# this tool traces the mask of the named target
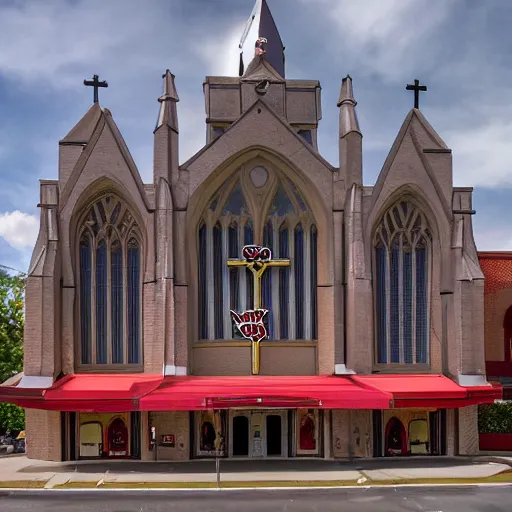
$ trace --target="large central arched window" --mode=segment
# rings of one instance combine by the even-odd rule
[[[426,218],[422,211],[406,198],[391,207],[383,216],[375,231],[374,244],[374,276],[376,359],[377,364],[425,364],[429,363],[430,299],[430,288],[432,251],[431,232]]]
[[[261,286],[262,307],[269,311],[265,321],[270,340],[313,340],[317,338],[317,230],[306,202],[294,184],[279,171],[268,166],[257,165],[246,167],[237,173],[223,185],[213,198],[204,212],[198,228],[198,264],[199,340],[233,339],[237,334],[233,327],[230,310],[242,312],[253,308],[254,281],[252,272],[245,268],[228,267],[227,259],[242,259],[242,246],[254,244],[271,248],[273,259],[289,259],[291,264],[285,268],[268,268],[262,277]]]
[[[113,194],[106,194],[90,206],[79,228],[79,323],[80,329],[79,360],[81,365],[137,365],[142,363],[141,304],[141,239],[137,224],[126,205]]]

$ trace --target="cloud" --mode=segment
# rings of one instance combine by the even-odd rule
[[[17,210],[0,214],[0,236],[4,238],[7,243],[13,248],[21,251],[33,247],[37,238],[39,230],[39,220],[34,216]]]
[[[463,128],[446,134],[445,138],[453,149],[454,155],[454,164],[457,169],[457,180],[460,185],[467,185],[489,187],[512,186],[512,121],[499,119],[489,121],[482,126]]]
[[[413,70],[417,70],[419,64],[423,69],[438,64],[437,56],[443,49],[441,42],[436,35],[460,0],[418,0],[412,1],[392,0],[318,0],[314,4],[315,19],[323,15],[323,23],[331,28],[319,31],[329,42],[329,47],[342,49],[337,55],[346,67],[357,66],[358,72],[379,77],[386,82],[394,82],[409,74]],[[310,4],[309,0],[299,0],[304,4]]]

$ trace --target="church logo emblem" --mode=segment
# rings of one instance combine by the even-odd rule
[[[240,333],[243,337],[254,342],[259,342],[267,338],[268,334],[264,322],[264,317],[269,311],[265,309],[259,309],[255,310],[249,310],[240,314],[232,310],[230,311],[233,322]]]

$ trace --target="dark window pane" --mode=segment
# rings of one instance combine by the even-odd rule
[[[427,298],[428,286],[428,268],[427,251],[425,247],[416,248],[416,339],[416,363],[428,363],[428,302]]]
[[[223,283],[222,278],[224,267],[227,263],[223,261],[222,254],[222,229],[219,223],[213,229],[213,260],[214,282],[214,294],[215,298],[214,309],[214,327],[215,339],[223,339],[223,317],[224,313],[223,296]]]
[[[128,265],[127,267],[128,281],[128,364],[137,364],[141,362],[140,337],[140,321],[141,313],[140,309],[141,305],[140,296],[140,252],[139,245],[136,239],[132,238],[129,242],[128,247]]]
[[[408,364],[413,363],[412,344],[412,293],[412,253],[408,250],[403,252],[403,299],[403,333],[404,355],[404,362]]]
[[[391,353],[391,363],[400,363],[400,349],[399,345],[400,329],[399,293],[399,264],[400,250],[398,246],[394,245],[391,251],[390,294],[390,319]]]
[[[268,312],[265,318],[265,323],[269,339],[275,339],[272,297],[272,291],[273,281],[272,268],[268,267],[262,277],[262,307],[268,310]],[[263,246],[270,248],[272,253],[273,247],[273,230],[271,222],[267,222],[264,228],[263,239]]]
[[[80,245],[80,295],[81,337],[81,364],[92,364],[91,315],[91,242],[88,236],[82,238]]]
[[[376,317],[377,353],[377,363],[387,363],[387,315],[386,292],[387,255],[387,249],[379,246],[376,250],[376,274],[375,278],[376,282]]]
[[[295,229],[294,234],[294,239],[295,265],[294,269],[295,273],[295,277],[296,323],[296,339],[304,339],[304,301],[305,297],[304,293],[305,289],[304,276],[304,232],[302,226],[298,225]]]
[[[105,241],[101,241],[96,251],[96,364],[107,364],[107,273],[107,249]]]
[[[317,294],[317,266],[318,262],[317,247],[317,242],[318,234],[315,226],[311,226],[311,304],[312,310],[311,314],[312,330],[312,339],[317,339],[318,335],[318,314],[317,309],[318,305]]]
[[[280,301],[279,305],[280,311],[280,339],[288,339],[289,332],[288,328],[289,314],[289,285],[290,267],[281,267],[279,270],[279,293]],[[279,234],[279,257],[284,259],[289,257],[288,232],[288,228],[282,228]]]
[[[120,364],[124,362],[123,351],[123,273],[122,250],[120,243],[119,242],[112,244],[111,263],[111,297],[112,319],[112,362],[115,364]]]
[[[208,339],[207,320],[207,282],[206,278],[207,266],[207,229],[205,224],[202,224],[199,230],[199,248],[198,252],[199,262],[198,260],[199,268],[199,327],[199,335],[200,339]]]

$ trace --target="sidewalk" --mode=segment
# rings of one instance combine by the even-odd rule
[[[489,479],[507,470],[511,473],[499,477],[506,477],[505,481],[512,481],[512,457],[478,457],[472,458],[462,457],[446,458],[425,457],[404,459],[363,459],[351,461],[297,460],[268,460],[248,461],[220,460],[220,482],[226,486],[273,485],[277,486],[292,485],[362,485],[433,480],[458,482]],[[0,482],[3,487],[76,487],[217,487],[216,461],[163,462],[115,461],[42,462],[22,457],[4,457],[0,459]]]

